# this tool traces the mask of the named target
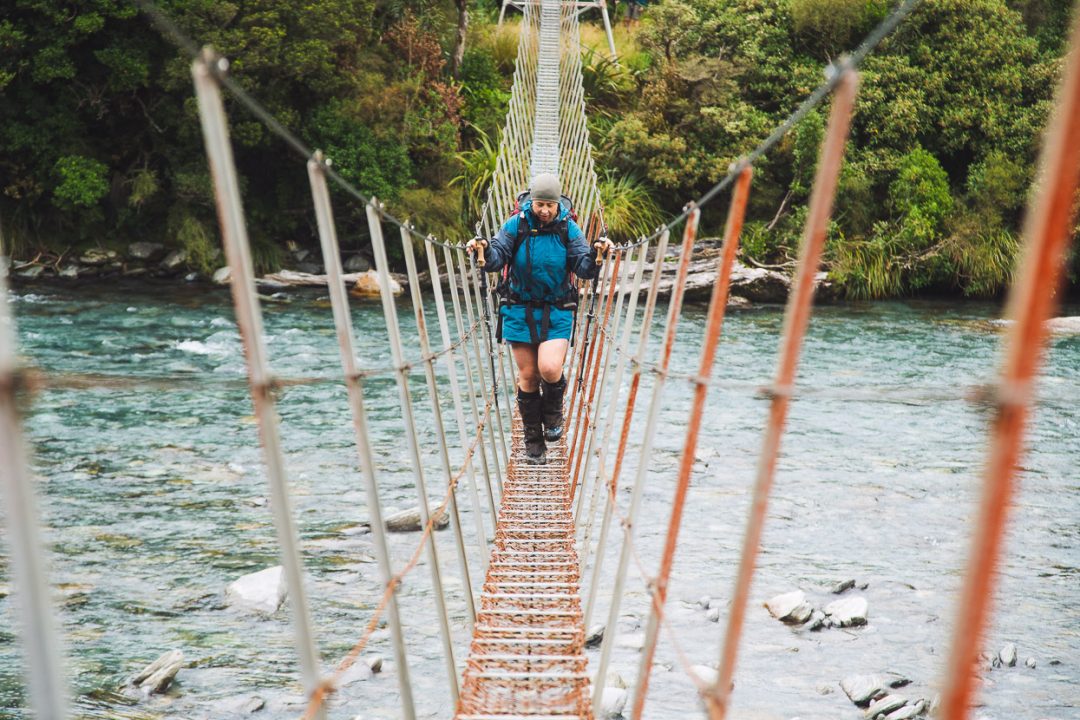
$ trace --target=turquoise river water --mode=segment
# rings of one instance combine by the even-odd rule
[[[278,552],[236,326],[227,292],[216,288],[157,286],[20,289],[11,298],[26,363],[70,382],[40,391],[26,410],[25,426],[40,494],[78,718],[226,719],[240,717],[245,703],[264,706],[251,717],[298,718],[304,713],[287,606],[265,619],[227,605],[223,588],[238,576],[278,564]],[[939,692],[977,505],[990,408],[967,398],[970,389],[994,378],[1002,332],[996,305],[912,302],[818,307],[809,334],[778,471],[735,676],[733,718],[862,718],[837,683],[859,673],[896,673],[912,681],[896,692],[915,699]],[[1021,659],[1016,667],[984,669],[976,719],[1027,720],[1080,718],[1080,335],[1057,335],[1050,344],[1007,540],[986,650],[1015,642]],[[370,538],[360,526],[367,516],[329,308],[319,292],[264,306],[272,366],[279,376],[326,378],[280,391],[278,407],[316,637],[327,670],[353,647],[380,594]],[[768,307],[729,314],[719,352],[670,593],[670,634],[662,635],[646,709],[648,718],[701,717],[700,707],[672,638],[691,664],[716,665],[768,404],[753,389],[768,382],[774,366],[783,309]],[[635,545],[650,573],[658,561],[689,409],[690,385],[678,379],[666,388]],[[400,595],[419,714],[426,718],[452,716],[426,568],[418,567]],[[384,506],[401,509],[416,505],[396,387],[388,376],[365,383]],[[849,578],[869,604],[868,626],[813,632],[780,624],[761,605],[771,596],[800,588],[817,608],[833,600],[828,586]],[[0,526],[0,718],[28,718],[6,546]],[[385,629],[365,652],[387,658],[381,674],[346,685],[329,713],[332,718],[398,718],[396,679]],[[631,571],[612,668],[632,684],[647,604],[644,583]],[[188,663],[167,695],[137,702],[115,692],[134,671],[174,647],[183,650]],[[377,302],[353,308],[362,366],[383,367],[390,358]],[[464,662],[468,637],[451,532],[438,533],[459,664]],[[686,309],[673,362],[679,373],[696,370],[705,308]],[[445,484],[431,430],[421,436],[429,486]],[[420,535],[411,532],[390,537],[396,566],[404,564]],[[641,452],[632,441],[619,489],[624,508]],[[412,386],[421,427],[432,427],[421,373]],[[398,307],[409,349],[418,354],[410,310]],[[706,594],[721,610],[718,624],[697,603]],[[596,621],[606,617],[608,585],[603,585]],[[614,566],[614,543],[604,561]]]

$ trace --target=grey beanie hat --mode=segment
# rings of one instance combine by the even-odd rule
[[[548,173],[544,173],[536,176],[533,180],[532,185],[530,190],[532,199],[537,200],[555,202],[559,202],[561,194],[561,185],[558,176]]]

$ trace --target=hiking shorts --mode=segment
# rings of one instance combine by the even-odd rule
[[[518,343],[535,343],[525,316],[526,306],[522,304],[510,304],[501,306],[502,324],[502,336],[504,341]],[[547,337],[540,337],[540,341],[555,339],[570,339],[573,327],[573,311],[550,306],[549,311],[548,328]],[[542,331],[543,307],[534,307],[532,311],[536,330],[538,334]]]

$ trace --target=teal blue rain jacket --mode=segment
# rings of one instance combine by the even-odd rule
[[[487,271],[497,272],[507,265],[517,236],[520,222],[528,222],[531,231],[523,241],[510,265],[510,289],[522,302],[557,303],[565,299],[570,289],[569,276],[571,272],[583,279],[595,278],[599,269],[582,231],[576,222],[569,217],[569,211],[561,207],[557,219],[541,228],[538,218],[533,214],[531,200],[526,202],[522,210],[506,221],[492,240],[486,251]],[[568,224],[568,241],[565,248],[558,232],[558,223],[564,221]]]

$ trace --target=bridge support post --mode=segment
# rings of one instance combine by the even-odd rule
[[[430,521],[429,501],[418,443],[407,370],[403,363],[403,351],[395,302],[391,294],[388,260],[381,224],[382,209],[373,197],[366,207],[367,218],[379,283],[380,297],[387,328],[393,365],[397,368],[396,377],[406,439],[407,450],[414,475],[421,521],[426,528]],[[441,567],[434,533],[425,546],[432,583],[432,592],[440,628],[444,658],[452,701],[456,705],[459,695],[459,684],[443,584]]]
[[[221,98],[218,74],[227,71],[227,61],[206,48],[192,65],[202,130],[215,190],[216,203],[227,259],[232,275],[231,288],[246,359],[251,394],[271,492],[271,502],[290,603],[304,689],[310,699],[322,692],[319,663],[303,580],[303,572],[281,447],[273,395],[274,382],[268,362],[261,313],[254,285],[254,274],[238,183],[228,132],[227,119]],[[322,719],[325,715],[321,707],[313,717]]]
[[[470,574],[468,557],[457,499],[455,478],[450,462],[433,358],[431,354],[430,343],[411,235],[408,227],[403,225],[399,230],[409,283],[409,290],[414,311],[427,385],[440,460],[447,483],[446,489],[456,549],[461,567],[463,590],[466,606],[466,625],[471,635],[476,616],[475,599],[472,588],[473,582]],[[482,534],[477,540],[481,557],[485,554]],[[454,402],[458,403],[456,382],[453,386]]]
[[[606,34],[609,46],[610,53],[612,61],[617,63],[618,59],[613,38],[612,28],[607,8],[606,0],[597,0],[601,11]]]
[[[378,488],[373,450],[371,446],[360,373],[357,366],[354,336],[348,300],[344,287],[339,247],[325,174],[329,160],[324,159],[320,151],[307,164],[330,297],[354,429],[374,546],[382,583],[387,588],[395,581],[390,557]],[[408,720],[415,718],[415,714],[407,652],[402,632],[395,585],[387,603],[387,622],[391,635],[403,715]]]
[[[702,348],[693,402],[672,505],[672,509],[659,571],[652,587],[652,598],[646,632],[645,645],[642,650],[631,718],[637,720],[642,718],[659,630],[663,618],[668,582],[672,570],[682,516],[696,454],[698,434],[702,420],[708,388],[707,381],[711,374],[717,346],[720,339],[727,302],[731,271],[733,267],[746,208],[752,171],[750,166],[746,165],[739,176],[729,210],[717,280],[713,288],[706,321],[706,333]]]
[[[4,500],[4,514],[10,546],[12,573],[14,583],[13,598],[21,618],[22,647],[27,667],[25,674],[30,691],[30,703],[38,718],[64,718],[68,715],[69,689],[64,676],[63,653],[47,573],[47,557],[38,524],[40,517],[33,483],[26,470],[27,460],[20,424],[17,397],[20,381],[16,344],[17,340],[8,300],[6,257],[0,257],[4,265],[0,270],[0,495]]]

